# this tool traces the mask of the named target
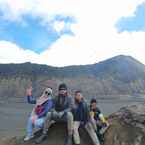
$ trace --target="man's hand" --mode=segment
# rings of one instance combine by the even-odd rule
[[[32,96],[32,88],[33,90],[32,86],[30,87],[26,90],[26,95],[28,96]]]
[[[103,124],[102,122],[102,127],[106,128],[107,126],[108,128],[109,124],[108,122],[104,122]]]
[[[107,127],[107,123],[102,123],[102,127]]]

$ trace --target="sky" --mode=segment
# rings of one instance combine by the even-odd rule
[[[82,65],[96,63],[118,55],[129,55],[135,58],[145,64],[145,59],[144,55],[145,49],[145,0],[108,0],[110,1],[102,0],[38,0],[0,0],[0,63],[18,63],[29,62],[48,65],[55,66]]]

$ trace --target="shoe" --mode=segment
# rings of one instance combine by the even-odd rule
[[[66,140],[65,145],[72,145],[72,136],[68,136]]]
[[[30,136],[26,136],[24,139],[24,141],[28,141],[32,139],[34,136],[32,135]]]
[[[46,139],[47,135],[48,134],[43,134],[37,139],[36,139],[35,143],[38,144],[39,144]]]

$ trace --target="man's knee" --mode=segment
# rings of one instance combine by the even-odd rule
[[[45,122],[51,121],[52,119],[52,112],[48,112],[45,118]]]
[[[38,127],[42,128],[44,124],[44,118],[40,118],[42,119],[37,119],[35,123],[35,126]]]
[[[74,132],[78,132],[78,126],[74,124],[73,128]]]
[[[67,114],[67,120],[69,120],[73,121],[73,114],[71,112],[67,112],[66,116]]]
[[[85,126],[86,129],[89,130],[93,130],[93,127],[91,123],[89,122],[87,122]]]
[[[48,112],[46,116],[46,118],[51,119],[52,114],[51,116],[51,114],[53,113],[49,112]]]

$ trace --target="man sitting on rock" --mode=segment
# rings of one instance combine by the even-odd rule
[[[97,106],[97,100],[94,98],[93,98],[90,103],[90,120],[95,131],[100,141],[100,142],[104,142],[104,138],[103,136],[109,125],[109,124],[103,115],[100,110]]]
[[[75,94],[75,106],[73,110],[74,120],[74,130],[73,137],[75,145],[80,145],[80,139],[79,132],[78,130],[80,126],[84,127],[90,136],[92,140],[94,145],[100,145],[99,141],[95,132],[92,125],[89,121],[89,108],[81,92],[82,91],[76,91]]]
[[[72,141],[73,127],[73,116],[71,112],[74,105],[74,101],[73,97],[69,96],[68,93],[66,84],[60,84],[59,87],[59,93],[57,97],[56,96],[54,103],[55,101],[55,108],[52,112],[48,112],[47,116],[45,120],[43,131],[43,134],[37,139],[36,143],[40,143],[46,138],[48,130],[50,126],[50,122],[53,120],[57,122],[58,121],[65,121],[67,122],[68,136],[65,143],[67,145],[72,145]]]

